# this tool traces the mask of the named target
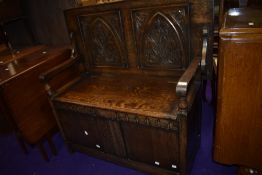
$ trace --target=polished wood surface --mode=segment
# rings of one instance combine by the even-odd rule
[[[21,58],[12,61],[2,65],[0,65],[0,88],[1,104],[3,104],[6,116],[11,123],[14,130],[23,148],[26,148],[23,142],[26,142],[30,144],[37,144],[46,159],[47,159],[47,155],[43,150],[42,143],[43,139],[50,137],[52,132],[56,131],[57,125],[53,116],[51,107],[50,107],[47,96],[45,92],[45,88],[39,80],[39,75],[43,72],[70,57],[70,51],[66,47],[54,48],[50,48],[42,46],[32,48],[32,54],[25,55]],[[52,149],[54,153],[56,149]]]
[[[59,45],[64,44],[68,44],[69,40],[66,27],[63,16],[63,10],[78,6],[78,4],[81,4],[80,0],[40,0],[36,1],[32,0],[26,0],[26,4],[27,16],[29,17],[31,26],[34,32],[34,35],[37,42],[45,44]],[[190,0],[191,6],[191,13],[192,19],[191,28],[192,33],[194,33],[192,40],[192,44],[194,55],[201,55],[201,40],[202,30],[205,25],[209,31],[212,31],[213,17],[213,1],[201,0]],[[95,2],[89,1],[82,3],[85,5],[94,5]],[[177,0],[178,3],[186,1],[181,0]],[[211,45],[212,40],[208,41]],[[134,2],[139,0],[133,0]]]
[[[63,102],[67,102],[101,108],[127,112],[134,113],[142,115],[148,115],[157,117],[162,118],[171,118],[176,116],[175,112],[177,107],[175,103],[177,100],[176,93],[175,89],[177,84],[177,80],[173,78],[154,77],[124,76],[120,76],[110,75],[108,76],[92,76],[87,79],[85,79],[74,86],[60,96],[55,99],[58,101]]]
[[[122,124],[123,132],[126,143],[127,151],[128,156],[129,155],[130,159],[149,164],[154,164],[160,167],[165,169],[170,170],[178,169],[179,163],[180,161],[178,156],[179,152],[179,135],[175,132],[171,132],[156,128],[145,127],[135,124],[131,124],[127,122]],[[147,144],[151,142],[151,145]],[[175,169],[174,166],[178,166]]]
[[[7,48],[6,47],[2,47],[5,49],[0,49],[0,65],[3,65],[7,63],[11,62],[20,58],[22,58],[35,52],[40,52],[38,53],[45,51],[46,48],[42,45],[37,45],[39,46],[28,47],[17,50],[13,53]]]
[[[100,5],[65,11],[68,20],[69,32],[73,33],[73,37],[79,49],[79,54],[85,57],[85,67],[92,72],[114,73],[116,68],[120,72],[124,73],[153,74],[172,74],[176,73],[181,74],[186,66],[187,67],[191,59],[187,51],[189,46],[188,35],[188,6],[185,4],[173,4],[173,7],[160,6],[161,2],[147,3],[138,1],[126,3],[124,2],[105,4],[103,9],[99,9]],[[155,13],[154,8],[149,7],[154,4],[159,6],[159,14]],[[83,32],[81,36],[76,27],[78,23],[77,18],[79,18],[80,28]],[[94,15],[81,16],[83,13],[90,13]],[[123,10],[109,10],[120,7]],[[159,25],[163,25],[166,29],[161,28]],[[168,34],[173,33],[169,36],[174,40],[169,39]],[[163,40],[159,37],[164,34]],[[175,47],[178,49],[172,50],[171,47]],[[140,7],[141,5],[141,10],[135,10]],[[130,7],[130,11],[125,9]],[[165,52],[166,48],[170,50]],[[164,9],[167,12],[163,13]],[[169,45],[170,47],[163,48]],[[152,51],[155,47],[155,52]],[[146,37],[139,37],[144,35]],[[101,19],[97,17],[103,17]]]
[[[236,8],[238,9],[231,9],[227,12],[227,16],[223,25],[223,29],[219,32],[222,33],[232,33],[233,31],[233,29],[236,33],[239,29],[239,32],[243,33],[243,32],[247,33],[249,31],[252,33],[259,33],[261,32],[262,24],[262,17],[261,10],[259,9],[254,9],[250,8],[242,9]]]
[[[192,47],[191,54],[197,56],[201,55],[202,47],[202,36],[203,26],[207,27],[207,31],[212,31],[213,19],[213,2],[204,0],[198,1],[200,0],[191,0],[190,3],[191,3],[190,20],[191,27],[189,32],[191,33],[191,45]],[[131,27],[132,19],[134,17],[124,15],[125,17],[120,20],[129,21],[123,26],[119,26],[119,22],[115,24],[114,23],[108,23],[111,18],[116,18],[118,11],[116,10],[110,14],[104,21],[112,27],[113,26],[113,30],[117,29],[120,33],[116,33],[121,37],[124,29],[125,31],[125,39],[127,43],[126,47],[131,51],[127,54],[123,55],[132,58],[136,57],[135,53],[140,54],[140,51],[136,51],[137,47],[132,37],[135,37],[131,30],[127,32],[127,29]],[[91,8],[85,7],[84,9],[79,8],[79,11],[75,14],[69,10],[66,12],[66,16],[71,15],[70,19],[67,23],[69,24],[69,32],[74,32],[76,36],[75,37],[80,48],[81,54],[87,56],[89,51],[85,52],[82,48],[80,37],[81,38],[76,30],[75,26],[77,25],[77,21],[71,20],[75,15],[83,13],[92,12],[92,13],[96,11],[99,12],[100,6],[105,6],[102,4],[100,5],[93,5],[89,7]],[[111,6],[111,8],[120,6],[126,2],[115,2],[113,3],[107,4],[105,10],[108,10]],[[144,7],[149,6],[152,4],[159,5],[163,2],[159,1],[150,1],[144,5]],[[130,2],[134,9],[139,6],[140,2],[136,0]],[[184,21],[186,28],[187,26],[188,20],[182,21],[178,20],[178,23],[171,20],[170,22],[174,23],[175,27],[179,23]],[[181,0],[176,0],[177,6],[184,7],[181,5],[187,1]],[[136,67],[136,62],[133,61],[128,64],[129,68]],[[161,7],[166,10],[166,15],[170,17],[172,16],[171,12],[168,12],[168,7]],[[208,55],[211,47],[212,40],[208,40]],[[183,12],[187,17],[187,9],[180,9],[182,14]],[[139,19],[139,11],[133,15],[136,15]],[[189,46],[186,45],[187,41],[185,41],[185,48]],[[208,35],[211,35],[212,32],[208,32]],[[178,15],[177,18],[180,15],[174,13],[173,15]],[[91,19],[86,19],[92,21],[91,17],[88,17]],[[150,13],[149,9],[146,13]],[[81,18],[81,21],[86,21],[83,19]],[[81,27],[89,27],[84,25]],[[140,40],[135,42],[140,43]],[[192,58],[185,58],[187,59],[193,59]],[[125,12],[122,13],[127,13],[127,11]],[[114,21],[110,21],[111,22],[116,22]],[[122,40],[120,40],[120,44]],[[121,27],[119,28],[115,27]],[[85,29],[82,30],[85,31]],[[185,63],[188,64],[188,62]]]
[[[176,174],[184,175],[189,173],[195,155],[199,145],[200,135],[201,108],[199,74],[200,76],[199,62],[200,58],[193,54],[196,48],[202,50],[202,44],[191,48],[192,38],[197,38],[197,33],[192,32],[191,21],[199,22],[199,26],[212,21],[207,21],[208,16],[199,19],[202,14],[202,9],[190,16],[190,7],[188,2],[183,0],[161,1],[142,1],[123,1],[70,9],[65,12],[68,29],[71,38],[72,52],[70,59],[44,73],[40,77],[45,84],[61,132],[70,150],[77,150],[153,174]],[[197,39],[202,41],[202,28],[201,37]]]
[[[64,50],[60,48],[54,49],[42,46],[38,46],[30,49],[31,48],[26,49],[23,51],[21,51],[21,58],[23,59],[16,59],[9,62],[10,61],[8,61],[4,64],[0,66],[0,85],[1,85],[18,76],[32,69],[33,68],[38,66],[46,62],[46,58],[50,57],[52,58],[60,54],[59,51]],[[56,53],[55,50],[59,50]],[[17,56],[20,56],[19,52]]]
[[[224,26],[221,30],[220,35],[220,40],[221,46],[219,51],[218,68],[218,97],[215,144],[214,159],[219,162],[227,164],[237,164],[261,170],[262,166],[262,150],[261,152],[262,143],[260,135],[262,131],[262,120],[261,115],[262,111],[261,107],[262,103],[261,99],[262,95],[262,64],[261,60],[262,52],[261,46],[262,40],[262,31],[260,27],[261,15],[261,11],[258,11],[250,9],[237,9],[239,16],[227,16],[225,22]],[[253,25],[247,25],[252,21]]]

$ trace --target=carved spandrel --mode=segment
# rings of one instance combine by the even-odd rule
[[[112,64],[116,64],[121,63],[121,51],[118,45],[113,33],[109,27],[103,20],[99,19],[97,19],[93,25],[92,32],[91,40],[92,46],[92,58],[96,58],[93,60],[95,65]]]
[[[133,10],[132,15],[134,31],[136,42],[137,52],[139,61],[138,61],[140,68],[156,68],[167,67],[171,69],[182,68],[185,66],[186,52],[187,42],[186,44],[187,36],[187,28],[186,13],[185,8],[179,8],[175,7],[174,9],[172,8],[163,9],[160,11],[156,11],[153,9],[149,9]]]
[[[91,14],[87,16],[80,16],[79,19],[81,27],[83,38],[87,51],[89,58],[88,62],[95,66],[108,66],[112,67],[117,66],[117,67],[122,66],[122,67],[127,65],[126,56],[126,50],[124,37],[123,30],[120,13],[119,11],[113,11],[115,12],[110,12],[98,14]]]
[[[183,33],[185,33],[187,31],[186,24],[186,14],[185,9],[180,9],[173,11],[169,11],[170,15],[173,19],[174,20],[175,20],[177,24]]]
[[[142,62],[145,66],[156,65],[174,65],[178,67],[182,67],[181,64],[182,54],[181,41],[179,41],[179,38],[174,30],[174,29],[166,18],[160,14],[155,14],[157,15],[153,18],[148,30],[144,32],[144,36],[142,40],[142,54],[143,58]]]

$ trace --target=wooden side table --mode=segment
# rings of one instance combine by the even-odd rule
[[[48,157],[43,147],[43,141],[47,139],[53,153],[56,154],[56,150],[51,138],[52,134],[57,130],[57,125],[52,113],[44,86],[39,79],[39,75],[51,67],[53,67],[70,57],[70,50],[66,48],[53,48],[44,47],[19,59],[15,59],[0,66],[0,100],[3,112],[7,115],[5,115],[11,123],[20,144],[24,151],[27,152],[26,143],[33,145],[37,145],[42,154],[44,159],[48,161]]]

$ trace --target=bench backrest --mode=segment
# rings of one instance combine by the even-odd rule
[[[137,1],[125,1],[108,4],[89,6],[67,10],[65,13],[69,32],[73,34],[73,39],[76,43],[78,53],[84,60],[85,66],[88,71],[92,72],[117,73],[115,72],[160,75],[180,75],[188,66],[192,58],[190,26],[189,9],[189,4],[186,0],[152,1],[143,0]]]

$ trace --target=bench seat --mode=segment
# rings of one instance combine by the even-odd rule
[[[88,78],[83,79],[74,85],[65,92],[59,95],[55,100],[56,101],[76,104],[84,106],[106,109],[111,110],[119,111],[161,118],[174,118],[176,115],[177,101],[178,99],[176,95],[176,87],[178,79],[174,78],[158,77],[125,76],[124,76],[109,76],[92,76]]]

